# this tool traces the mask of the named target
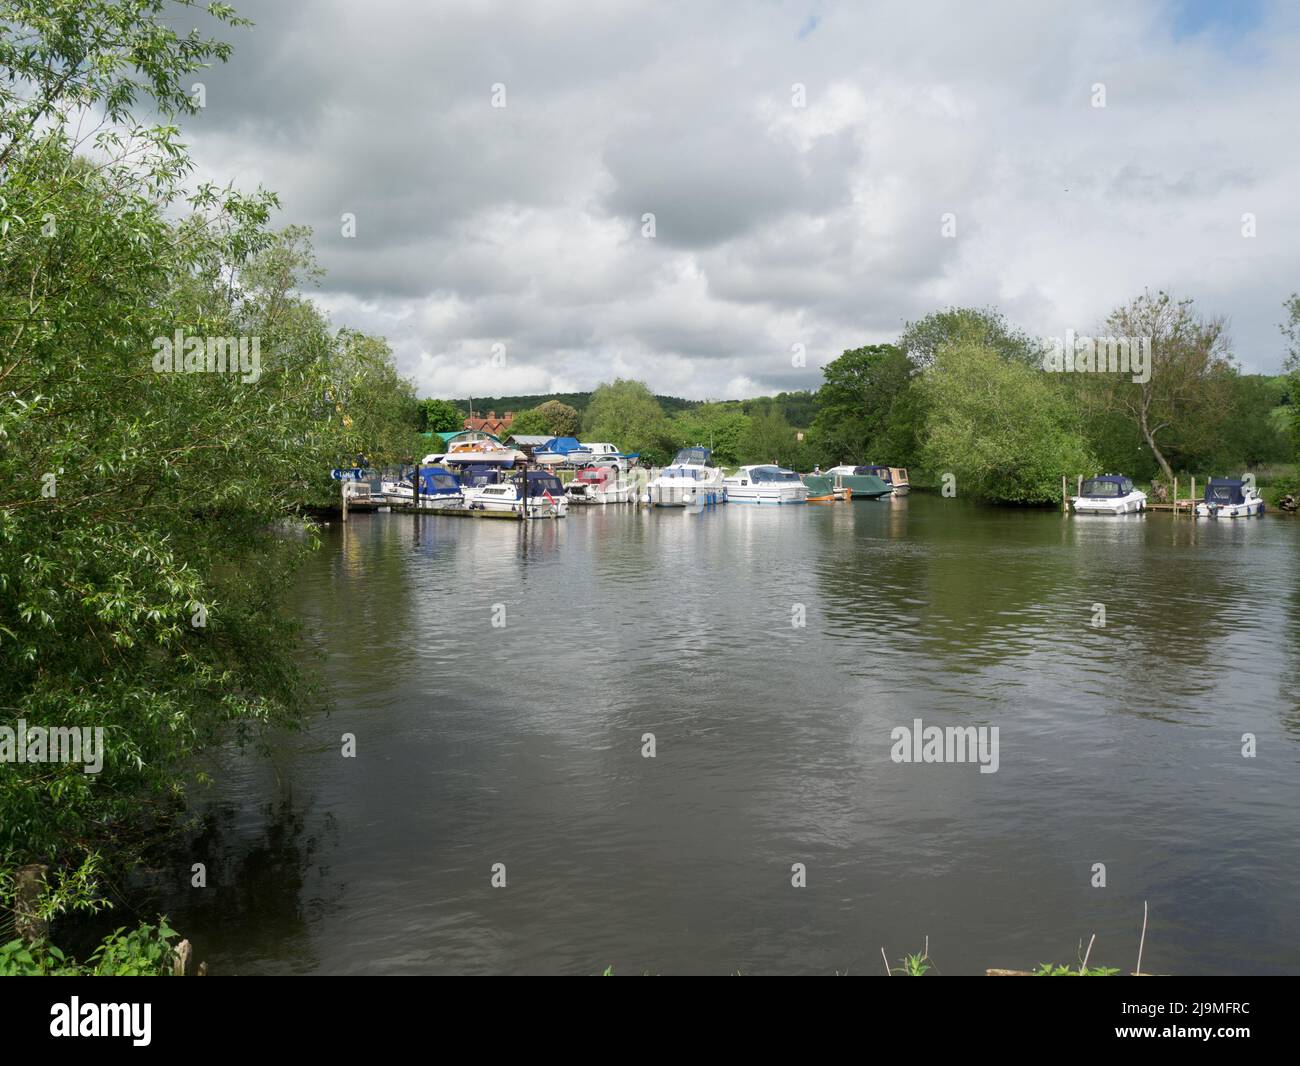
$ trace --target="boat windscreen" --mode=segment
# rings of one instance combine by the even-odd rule
[[[460,485],[456,478],[450,474],[442,471],[429,471],[421,470],[421,492],[426,494],[449,493],[455,493],[460,491]]]
[[[775,483],[798,482],[799,478],[796,473],[773,466],[755,467],[750,472],[751,481],[758,483]]]
[[[1086,497],[1109,498],[1118,498],[1127,494],[1120,480],[1109,478],[1092,478],[1084,481],[1081,495]]]
[[[673,461],[674,466],[681,464],[691,464],[703,466],[712,466],[711,451],[707,448],[697,446],[680,449]]]
[[[529,495],[535,497],[548,493],[553,497],[558,498],[564,494],[564,488],[559,479],[553,475],[542,473],[528,472]]]
[[[1206,489],[1205,502],[1220,504],[1240,504],[1245,502],[1242,490],[1243,482],[1234,480],[1217,481],[1211,480]]]

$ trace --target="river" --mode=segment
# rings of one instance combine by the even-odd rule
[[[567,520],[529,524],[377,513],[330,526],[299,584],[300,607],[333,707],[263,751],[222,752],[215,785],[199,798],[205,822],[157,900],[215,973],[617,973],[874,974],[926,943],[939,974],[1075,962],[1093,934],[1092,964],[1132,970],[1148,902],[1143,970],[1160,973],[1296,973],[1300,958],[1300,522],[1279,518],[1209,522],[1158,514],[1115,519],[996,509],[917,493],[894,501],[764,509],[731,505],[698,515],[617,507],[572,510]],[[968,763],[894,762],[892,730],[922,725],[997,728],[997,772]],[[189,888],[190,861],[207,864],[207,888]],[[355,736],[355,758],[342,757],[343,734]]]

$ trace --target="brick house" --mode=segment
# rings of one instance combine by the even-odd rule
[[[502,418],[497,417],[495,411],[489,411],[486,417],[465,417],[464,424],[464,430],[475,430],[489,433],[499,438],[504,439],[513,420],[513,412],[506,412]]]

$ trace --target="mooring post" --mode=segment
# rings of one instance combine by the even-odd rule
[[[412,502],[413,514],[417,512],[419,504],[421,469],[421,464],[418,459],[415,463],[412,481],[412,487],[413,491]]]
[[[1067,475],[1063,474],[1062,477],[1062,513],[1068,513],[1068,484]]]
[[[348,504],[347,481],[345,477],[340,477],[341,501],[341,521],[346,524],[348,515]]]
[[[1189,513],[1191,517],[1196,518],[1196,479],[1192,475],[1191,482],[1189,505]]]
[[[174,947],[173,966],[173,975],[179,977],[188,976],[192,960],[192,947],[188,939],[183,939]]]

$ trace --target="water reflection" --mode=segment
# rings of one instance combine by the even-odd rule
[[[221,966],[242,972],[598,972],[611,961],[623,972],[828,972],[876,967],[880,945],[914,951],[927,933],[944,973],[1074,958],[1076,942],[1096,931],[1102,963],[1130,966],[1144,898],[1153,905],[1146,960],[1158,972],[1282,972],[1300,966],[1294,815],[1300,797],[1296,651],[1300,629],[1299,525],[1279,520],[1210,523],[1153,515],[1116,521],[990,510],[918,493],[900,500],[785,508],[724,507],[695,516],[618,507],[574,509],[564,521],[529,524],[373,514],[331,529],[303,581],[299,607],[327,657],[322,678],[337,703],[267,761],[245,756],[218,793],[205,848],[228,890],[178,901],[177,927],[213,930]],[[998,726],[1002,768],[987,776],[970,766],[893,764],[889,730],[918,718],[929,724]],[[359,759],[338,758],[341,732],[357,734]],[[1088,887],[1094,861],[1108,863],[1110,888]],[[1259,758],[1241,759],[1241,734],[1259,736]],[[808,864],[808,888],[791,888],[791,863]],[[230,810],[263,811],[258,827],[229,819]],[[492,863],[506,863],[508,888],[490,887]],[[1091,625],[1097,602],[1107,611],[1104,629]],[[654,734],[656,757],[642,758],[646,734]]]

